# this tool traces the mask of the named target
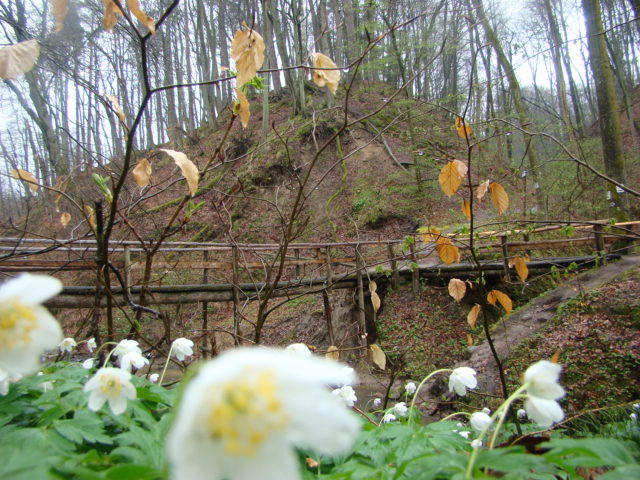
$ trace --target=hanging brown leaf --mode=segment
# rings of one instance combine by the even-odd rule
[[[455,127],[459,136],[464,139],[465,139],[469,138],[470,132],[470,126],[465,123],[461,117],[457,117],[455,121]]]
[[[467,164],[459,160],[455,159],[453,162],[456,166],[460,175],[461,179],[462,178],[467,174],[468,170]]]
[[[264,41],[260,34],[250,29],[244,30],[236,30],[231,47],[231,56],[236,64],[236,87],[239,88],[254,78],[258,70],[262,65],[264,61],[264,54],[265,46]],[[246,23],[242,23],[246,28]]]
[[[102,21],[103,27],[106,31],[111,31],[116,24],[118,20],[117,16],[122,16],[123,13],[120,7],[112,0],[103,0],[105,8],[103,19]]]
[[[155,23],[154,19],[150,17],[140,9],[139,5],[138,0],[127,0],[127,6],[134,15],[150,32],[155,37]]]
[[[508,315],[512,312],[512,302],[509,296],[502,292],[498,290],[494,289],[489,292],[487,296],[487,301],[492,305],[496,306],[496,301],[500,303],[505,310]]]
[[[423,235],[423,242],[427,243],[431,241],[436,242],[441,235],[439,230],[433,227],[420,227],[417,231]]]
[[[40,52],[40,48],[38,42],[32,39],[15,44],[0,48],[0,78],[6,80],[14,80],[25,73],[29,71],[34,67]]]
[[[530,258],[529,254],[526,254],[525,252],[524,258],[523,256],[525,262],[529,263],[530,262]]]
[[[461,209],[466,218],[470,220],[471,218],[471,209],[470,204],[466,199],[462,199]]]
[[[477,187],[476,192],[476,198],[480,201],[483,199],[485,195],[488,190],[490,182],[491,181],[487,180],[486,181],[482,183]]]
[[[557,350],[552,356],[549,361],[553,363],[559,363],[560,356],[561,354],[561,350]]]
[[[468,333],[466,334],[467,342],[468,346],[472,346],[474,345],[474,341],[472,336]]]
[[[449,265],[460,261],[460,254],[459,250],[448,238],[444,237],[440,237],[436,246],[437,252],[440,258],[445,264]]]
[[[240,88],[235,89],[238,100],[237,109],[238,113],[235,113],[240,116],[241,122],[244,129],[248,126],[250,115],[250,105],[245,95]]]
[[[149,184],[152,173],[152,169],[151,164],[148,159],[144,158],[139,161],[135,168],[132,171],[132,175],[137,185],[142,188]]]
[[[471,309],[468,314],[467,317],[467,321],[470,327],[471,328],[475,328],[476,323],[478,317],[481,310],[481,306],[480,305],[476,303]]]
[[[385,370],[386,364],[386,356],[382,349],[376,344],[372,344],[369,346],[370,350],[371,358],[373,362],[376,366],[382,370]]]
[[[341,75],[340,71],[332,60],[324,54],[316,52],[311,54],[314,68],[312,72],[314,82],[320,87],[327,86],[335,96]],[[327,69],[333,69],[331,70],[325,70]]]
[[[68,12],[68,0],[52,0],[52,13],[54,20],[54,30],[57,32],[61,31],[64,27],[64,22]]]
[[[459,302],[464,296],[466,292],[466,283],[460,279],[452,278],[448,285],[448,292],[455,300]]]
[[[371,301],[375,312],[379,312],[377,311],[379,310],[381,305],[381,301],[378,295],[374,290],[372,293],[371,291]]]
[[[15,167],[12,171],[12,177],[15,179],[22,180],[27,182],[29,188],[32,192],[36,192],[38,189],[38,180],[29,172],[25,170],[21,169],[15,169]]]
[[[124,112],[118,101],[117,97],[116,97],[112,95],[106,95],[106,97],[110,102],[120,121],[123,125],[126,125],[125,120],[126,122],[126,117]]]
[[[52,188],[56,193],[54,197],[54,204],[56,212],[59,212],[59,202],[62,197],[64,192],[65,192],[69,182],[69,178],[65,179],[64,181],[59,177],[56,182]]]
[[[60,221],[63,227],[66,227],[69,223],[71,220],[71,215],[67,212],[63,212],[60,218]]]
[[[461,183],[461,178],[460,173],[457,166],[454,162],[448,162],[441,170],[439,176],[439,182],[444,193],[450,198],[458,189]]]
[[[494,205],[498,211],[498,215],[506,212],[509,206],[509,198],[507,193],[504,189],[499,183],[493,182],[490,187],[491,187],[491,193],[492,201]]]
[[[187,182],[190,194],[194,196],[197,191],[199,176],[198,168],[196,166],[192,161],[187,158],[186,154],[176,151],[168,149],[159,149],[172,157],[174,161],[181,171]]]
[[[528,276],[528,268],[524,259],[520,257],[516,257],[514,260],[514,264],[517,272],[522,282],[525,282]]]
[[[96,218],[95,213],[92,207],[86,205],[82,208],[85,214],[92,229],[95,231],[97,230]]]
[[[372,293],[377,291],[377,283],[373,280],[372,279],[369,283],[369,289]]]
[[[338,361],[340,358],[340,353],[337,347],[332,345],[333,346],[329,346],[325,355],[325,359],[326,358],[330,360]]]

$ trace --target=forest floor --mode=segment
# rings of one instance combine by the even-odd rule
[[[576,275],[517,309],[508,318],[495,323],[492,329],[494,346],[503,364],[511,391],[517,385],[525,368],[539,359],[550,358],[557,352],[564,369],[562,381],[567,391],[566,408],[573,413],[588,408],[611,406],[640,399],[640,266],[640,254],[624,256],[620,261]],[[452,340],[460,337],[464,322],[455,322],[456,317],[464,318],[457,303],[447,302],[446,312],[441,311],[442,307],[432,303],[431,307],[441,320],[445,315],[449,320],[428,335],[403,337],[396,342],[403,345],[405,365],[421,361],[434,363],[430,369],[460,366],[470,366],[476,370],[479,383],[477,392],[466,399],[473,407],[495,406],[501,395],[499,374],[488,343],[483,341],[474,346],[464,347]],[[452,398],[447,392],[444,374],[441,380],[428,383],[422,391],[416,404],[435,418],[447,413]],[[370,397],[383,396],[389,382],[389,375],[384,376],[367,371],[359,373],[361,377],[359,391],[365,405]],[[417,383],[421,380],[409,367],[409,378],[400,374],[391,389],[391,401],[404,401],[404,385],[409,379]],[[446,358],[452,359],[448,365],[441,363]],[[398,318],[402,330],[402,314]],[[393,346],[383,345],[392,350]]]

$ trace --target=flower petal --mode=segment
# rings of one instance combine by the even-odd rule
[[[565,417],[561,407],[556,401],[537,397],[530,395],[525,404],[525,409],[528,417],[542,427],[546,428],[551,426],[552,424],[560,421]]]
[[[37,305],[55,296],[61,291],[63,286],[61,282],[56,278],[44,275],[23,274],[12,280],[7,282],[0,287],[0,302],[4,301],[11,298],[17,298],[23,303],[27,305]]]

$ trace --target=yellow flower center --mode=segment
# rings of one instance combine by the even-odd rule
[[[257,448],[274,432],[282,431],[288,422],[288,416],[283,409],[280,401],[277,396],[277,389],[274,372],[269,371],[245,373],[240,380],[230,380],[221,386],[211,387],[208,396],[208,403],[211,405],[207,419],[207,425],[212,437],[222,442],[225,449],[229,454],[249,457],[255,455]]]
[[[115,397],[119,396],[123,388],[122,384],[119,379],[112,377],[107,378],[103,378],[101,384],[102,384],[100,388],[105,395],[109,397]]]
[[[37,326],[37,317],[33,307],[25,305],[15,298],[4,302],[0,306],[0,348],[5,349],[12,349],[19,345],[23,345],[29,343],[31,339],[31,333]]]

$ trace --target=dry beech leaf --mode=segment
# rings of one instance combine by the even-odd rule
[[[111,31],[116,24],[118,20],[117,16],[122,16],[122,10],[117,6],[113,0],[103,0],[105,8],[103,19],[102,21],[103,27],[107,31]]]
[[[139,161],[135,168],[132,171],[132,175],[137,185],[141,188],[145,187],[149,184],[152,173],[152,169],[151,164],[148,159],[144,158]]]
[[[498,211],[498,215],[506,212],[509,206],[509,198],[507,193],[504,189],[499,183],[493,182],[490,187],[491,187],[491,193],[492,201],[494,205]]]
[[[67,187],[69,182],[69,178],[63,181],[59,177],[55,184],[51,189],[56,192],[54,199],[54,204],[56,212],[59,212],[59,203]]]
[[[445,264],[449,265],[460,261],[460,254],[459,250],[449,239],[441,236],[436,247],[437,252],[440,258]]]
[[[52,14],[54,21],[55,26],[54,28],[56,32],[61,31],[64,27],[64,22],[68,12],[68,0],[52,0]]]
[[[63,212],[60,218],[60,221],[63,227],[66,227],[69,223],[71,220],[71,215],[67,212]]]
[[[512,312],[512,302],[509,296],[502,292],[498,290],[494,289],[489,292],[487,296],[487,301],[492,305],[496,306],[496,301],[500,303],[505,310],[508,315]]]
[[[418,233],[423,234],[423,242],[427,243],[431,241],[436,242],[441,237],[440,232],[438,229],[431,227],[422,227],[418,229]]]
[[[457,117],[455,121],[455,127],[459,136],[464,139],[468,138],[470,134],[470,126],[465,123],[461,117]]]
[[[483,199],[488,190],[490,182],[490,180],[486,180],[486,181],[482,183],[477,187],[476,192],[476,198],[480,201]]]
[[[237,74],[236,77],[236,85],[238,89],[254,78],[259,68],[261,68],[264,61],[264,54],[265,46],[264,41],[260,34],[250,29],[245,30],[236,30],[231,47],[231,58],[235,61]]]
[[[92,229],[95,231],[97,228],[95,213],[92,207],[86,205],[82,208],[85,214]]]
[[[29,188],[32,192],[36,192],[38,189],[38,180],[29,172],[25,170],[13,168],[12,173],[12,177],[15,179],[22,180],[27,182]]]
[[[470,327],[471,328],[475,328],[476,323],[478,317],[481,310],[481,306],[480,305],[476,303],[471,309],[468,314],[467,317],[467,321]]]
[[[381,301],[378,295],[375,291],[371,291],[371,301],[375,312],[379,311],[381,305]]]
[[[249,122],[250,114],[250,105],[244,93],[238,88],[235,89],[238,100],[238,104],[237,106],[238,110],[238,114],[240,117],[243,128],[247,128]]]
[[[524,261],[528,263],[530,262],[530,258],[529,254],[525,254],[523,258],[524,258]]]
[[[466,335],[468,346],[472,346],[474,345],[474,341],[472,336],[468,333]]]
[[[441,170],[439,176],[439,182],[444,193],[450,198],[458,189],[461,183],[461,178],[460,173],[457,166],[454,162],[448,162]]]
[[[369,347],[372,360],[375,365],[382,370],[385,370],[386,364],[386,356],[382,349],[376,344],[371,344]]]
[[[466,292],[466,283],[461,280],[456,278],[452,278],[448,285],[448,292],[455,300],[459,302],[464,296]]]
[[[550,359],[550,362],[555,363],[559,363],[559,359],[561,354],[561,350],[557,350],[552,356]]]
[[[315,460],[313,458],[307,457],[305,461],[308,468],[312,468],[310,469],[317,468],[319,465],[319,463]]]
[[[326,358],[330,360],[338,361],[340,357],[340,353],[337,347],[332,345],[333,346],[329,346],[325,355],[325,359]]]
[[[462,199],[461,209],[466,218],[470,220],[471,218],[471,209],[470,204],[466,199]]]
[[[467,174],[468,170],[467,164],[459,160],[455,159],[453,162],[456,166],[460,175],[461,179],[462,178]]]
[[[190,160],[187,157],[184,153],[168,149],[159,149],[172,157],[174,161],[181,171],[187,182],[190,194],[194,196],[197,191],[199,178],[199,174],[198,169],[194,163]]]
[[[112,95],[106,95],[106,97],[110,102],[120,121],[124,126],[125,124],[126,116],[116,97]]]
[[[520,257],[516,257],[514,260],[514,264],[517,272],[522,282],[525,282],[528,276],[528,268],[524,259]]]
[[[138,0],[127,0],[127,6],[134,15],[150,32],[155,37],[155,23],[154,19],[150,17],[145,13],[141,10],[139,5]]]
[[[40,52],[40,48],[38,42],[33,39],[4,47],[0,49],[0,78],[6,80],[14,80],[25,73],[29,71],[34,67]]]
[[[340,79],[341,74],[335,63],[330,58],[323,54],[317,52],[311,54],[314,69],[312,72],[314,82],[317,86],[322,87],[327,86],[335,96]],[[323,70],[325,69],[335,69],[333,70]]]
[[[369,289],[372,293],[377,291],[377,283],[373,280],[372,279],[369,283]]]

